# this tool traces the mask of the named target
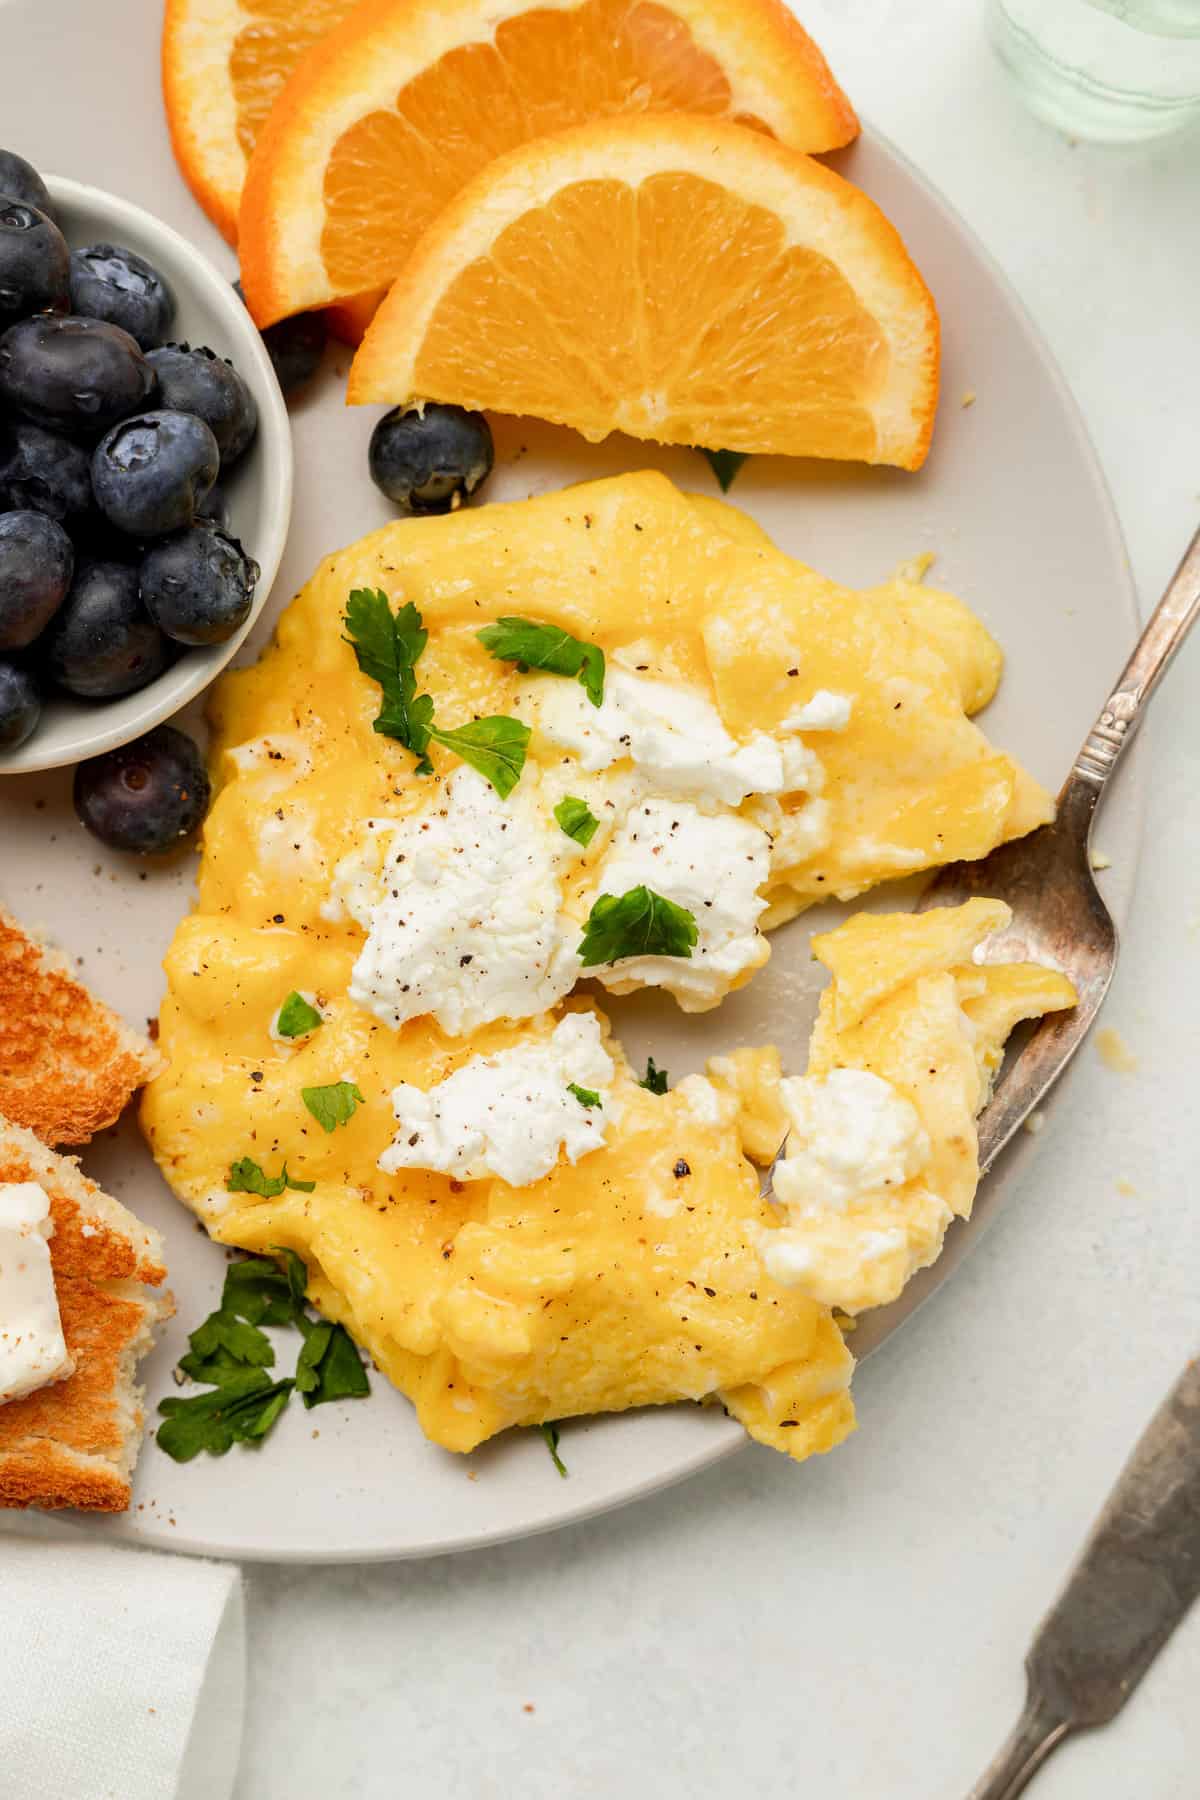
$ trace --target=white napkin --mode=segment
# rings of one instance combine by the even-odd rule
[[[0,1534],[0,1792],[9,1800],[230,1800],[240,1754],[245,1690],[245,1632],[241,1573],[230,1565],[90,1543]]]

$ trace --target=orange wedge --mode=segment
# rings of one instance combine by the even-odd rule
[[[937,396],[939,332],[935,305],[894,227],[863,193],[819,163],[753,131],[715,120],[627,115],[532,142],[493,163],[465,189],[425,234],[370,326],[350,373],[350,403],[434,400],[538,417],[571,426],[595,442],[614,429],[655,441],[919,467],[927,453]]]
[[[274,99],[304,54],[353,10],[355,0],[166,0],[162,46],[162,79],[168,125],[177,162],[199,204],[231,243],[236,242],[238,212],[248,159]]]
[[[491,160],[525,141],[612,114],[688,112],[736,118],[807,152],[845,145],[858,132],[855,116],[818,51],[781,0],[492,0],[364,0],[339,28],[309,52],[277,100],[250,162],[238,225],[243,285],[252,314],[260,325],[390,283],[436,214]]]

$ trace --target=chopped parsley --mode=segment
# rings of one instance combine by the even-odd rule
[[[222,1299],[222,1309],[252,1323],[280,1326],[295,1325],[304,1312],[307,1283],[307,1268],[302,1258],[293,1250],[273,1247],[282,1262],[260,1257],[246,1258],[232,1262],[227,1269]]]
[[[553,808],[553,816],[564,833],[585,848],[589,845],[599,826],[599,821],[584,800],[575,796],[566,796]]]
[[[323,1015],[297,991],[293,990],[279,1008],[275,1023],[276,1034],[281,1037],[295,1038],[306,1035],[318,1028],[323,1022]]]
[[[356,1083],[346,1080],[341,1080],[331,1084],[301,1088],[301,1097],[306,1108],[327,1133],[332,1133],[338,1125],[347,1123],[352,1117],[358,1105],[364,1103],[364,1098]]]
[[[699,935],[693,913],[641,884],[620,896],[601,894],[593,904],[577,951],[585,968],[638,956],[657,955],[690,958]]]
[[[555,1422],[544,1422],[539,1427],[552,1460],[561,1478],[568,1478],[568,1471],[558,1452],[558,1448],[560,1440],[560,1430]]]
[[[513,790],[523,769],[530,731],[521,721],[501,715],[478,719],[456,729],[435,726],[433,700],[429,694],[417,692],[416,665],[429,639],[418,610],[410,600],[393,614],[387,594],[379,589],[355,589],[349,595],[345,612],[346,640],[353,648],[360,671],[380,684],[383,702],[372,729],[404,744],[417,758],[416,773],[431,774],[433,768],[427,753],[431,738],[456,753],[486,778],[503,799]]]
[[[668,1090],[668,1072],[664,1069],[658,1069],[652,1056],[647,1059],[646,1075],[638,1081],[638,1085],[657,1095],[664,1095]]]
[[[494,659],[516,662],[520,670],[534,669],[578,679],[591,703],[598,708],[603,700],[605,672],[605,654],[599,646],[577,639],[560,627],[518,616],[502,616],[476,634]]]
[[[393,615],[387,594],[379,589],[353,589],[348,598],[344,619],[347,642],[352,645],[360,671],[381,685],[382,705],[372,727],[375,732],[395,738],[417,756],[417,773],[430,774],[433,768],[426,755],[433,715],[432,696],[417,693],[415,667],[428,639],[419,613],[413,602],[405,602]]]
[[[190,1350],[178,1364],[182,1373],[210,1391],[162,1401],[159,1408],[164,1420],[157,1430],[157,1442],[175,1461],[186,1462],[201,1452],[223,1456],[235,1442],[259,1442],[268,1434],[296,1388],[308,1406],[369,1393],[368,1377],[352,1341],[342,1326],[309,1317],[305,1304],[307,1269],[302,1259],[291,1249],[275,1248],[281,1262],[255,1257],[235,1261],[227,1268],[220,1306],[189,1337]],[[304,1335],[294,1377],[273,1379],[265,1372],[274,1366],[275,1351],[260,1325],[297,1327]]]
[[[203,1450],[213,1455],[224,1455],[235,1442],[259,1442],[267,1435],[286,1405],[294,1384],[290,1379],[272,1382],[261,1368],[246,1368],[225,1373],[220,1385],[189,1398],[169,1398],[160,1402],[159,1409],[166,1421],[157,1428],[157,1444],[176,1462],[188,1462]]]
[[[260,1166],[251,1158],[247,1156],[233,1161],[226,1179],[227,1191],[252,1193],[262,1197],[275,1197],[287,1189],[306,1192],[312,1192],[317,1184],[291,1177],[285,1162],[279,1175],[274,1177],[266,1175]]]
[[[188,1359],[191,1365],[185,1372],[242,1365],[270,1368],[275,1363],[274,1351],[267,1336],[254,1324],[241,1319],[223,1305],[189,1336],[190,1351]],[[207,1375],[198,1375],[198,1379],[206,1379]]]
[[[702,453],[709,463],[722,491],[727,493],[748,457],[747,453],[724,450],[712,450],[702,447]]]
[[[579,1102],[584,1108],[598,1108],[602,1107],[601,1097],[597,1091],[585,1088],[575,1083],[569,1083],[567,1089]]]
[[[474,720],[459,728],[447,729],[432,727],[430,734],[436,741],[455,752],[487,779],[503,800],[519,782],[531,733],[530,727],[513,717],[494,715]]]
[[[343,1398],[366,1396],[369,1392],[368,1377],[352,1340],[342,1326],[323,1318],[313,1323],[302,1316],[299,1322],[306,1338],[296,1363],[295,1384],[303,1399],[306,1408]]]

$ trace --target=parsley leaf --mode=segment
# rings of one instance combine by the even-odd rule
[[[575,638],[560,627],[517,616],[503,616],[476,634],[494,658],[516,662],[522,670],[532,668],[578,679],[592,704],[598,707],[602,704],[605,673],[605,655],[600,647]]]
[[[178,1369],[196,1383],[212,1385],[222,1385],[230,1373],[256,1366],[248,1364],[224,1349],[220,1348],[208,1356],[203,1357],[191,1351],[180,1357]]]
[[[702,447],[702,453],[708,461],[720,486],[723,493],[728,491],[744,463],[748,458],[748,453],[724,450],[712,450]]]
[[[638,956],[659,955],[690,958],[699,936],[693,913],[641,884],[620,896],[601,894],[593,904],[577,951],[585,968]]]
[[[573,796],[566,796],[553,808],[553,816],[563,832],[585,848],[589,845],[599,825],[599,821],[583,799]]]
[[[410,600],[392,614],[387,594],[378,589],[355,589],[349,595],[345,614],[346,642],[352,644],[360,671],[380,684],[384,698],[372,729],[400,741],[418,757],[416,773],[433,773],[427,750],[431,738],[450,749],[484,776],[504,799],[520,779],[531,731],[519,720],[500,715],[477,719],[459,728],[435,727],[433,697],[416,693],[416,664],[429,639],[418,610]],[[580,648],[600,659],[600,681],[603,677],[603,653],[588,645]]]
[[[276,1018],[275,1029],[278,1037],[295,1038],[306,1035],[318,1028],[323,1022],[323,1014],[294,989],[286,998],[280,1007]]]
[[[341,1080],[332,1084],[302,1088],[301,1095],[304,1105],[327,1133],[332,1133],[339,1124],[347,1123],[353,1115],[358,1104],[363,1103],[364,1097],[355,1082]]]
[[[668,1090],[668,1072],[664,1069],[660,1069],[656,1066],[653,1057],[648,1057],[645,1077],[639,1080],[638,1085],[657,1095],[665,1094]]]
[[[584,1108],[602,1108],[601,1097],[597,1091],[585,1088],[575,1083],[568,1083],[567,1089],[579,1102]]]
[[[494,715],[474,720],[461,727],[446,729],[430,726],[429,736],[456,753],[488,780],[502,799],[507,797],[520,778],[531,733],[530,728],[519,720],[502,715]]]
[[[239,1365],[263,1367],[272,1367],[275,1359],[274,1351],[267,1337],[256,1325],[243,1321],[222,1306],[188,1336],[192,1354],[204,1364],[220,1356],[219,1367],[228,1367],[225,1357]]]
[[[165,1422],[159,1426],[156,1435],[159,1446],[177,1462],[189,1461],[202,1451],[223,1456],[235,1442],[259,1442],[268,1433],[285,1406],[294,1384],[291,1379],[271,1382],[262,1369],[255,1367],[227,1373],[218,1387],[189,1398],[167,1398],[158,1405]]]
[[[369,1381],[352,1340],[341,1325],[310,1318],[305,1309],[307,1270],[302,1258],[289,1248],[273,1247],[283,1263],[257,1257],[242,1258],[227,1267],[220,1307],[190,1335],[190,1350],[180,1361],[180,1371],[211,1390],[191,1397],[164,1399],[158,1408],[164,1419],[157,1432],[157,1443],[176,1461],[187,1462],[202,1451],[223,1456],[235,1442],[259,1442],[270,1430],[296,1388],[308,1406],[369,1393]],[[274,1364],[274,1348],[258,1324],[298,1327],[305,1334],[294,1377],[272,1381],[265,1371]]]
[[[344,1398],[366,1396],[370,1390],[368,1377],[352,1339],[342,1326],[322,1318],[314,1324],[304,1322],[305,1340],[297,1361],[295,1381],[307,1408]]]
[[[558,1426],[553,1422],[544,1422],[539,1427],[550,1455],[561,1478],[567,1478],[568,1471],[558,1452],[560,1434]]]
[[[415,666],[428,640],[418,611],[412,602],[405,602],[393,615],[387,594],[379,589],[354,589],[348,597],[345,615],[346,641],[353,647],[359,669],[382,688],[382,706],[372,726],[375,732],[395,738],[417,756],[417,773],[430,774],[433,768],[426,754],[433,714],[432,696],[416,692]]]
[[[227,1191],[253,1193],[262,1197],[275,1197],[287,1189],[306,1192],[312,1192],[317,1184],[291,1177],[285,1163],[278,1177],[267,1176],[262,1169],[254,1160],[247,1156],[236,1160],[231,1166],[226,1181]]]
[[[283,1266],[268,1258],[251,1257],[235,1261],[227,1268],[220,1309],[254,1324],[285,1325],[295,1324],[303,1314],[308,1272],[302,1258],[290,1249],[279,1249],[278,1253],[283,1259]]]

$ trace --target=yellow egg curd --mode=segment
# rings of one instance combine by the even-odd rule
[[[685,1399],[719,1399],[753,1436],[798,1458],[833,1447],[852,1427],[851,1358],[834,1317],[890,1300],[971,1205],[978,1174],[974,1123],[1014,1022],[1072,1002],[1070,986],[1053,971],[972,960],[1006,912],[991,901],[943,912],[857,916],[813,944],[833,979],[823,997],[806,1077],[785,1079],[777,1050],[739,1050],[661,1095],[638,1083],[592,997],[572,991],[585,974],[613,990],[661,984],[692,1010],[712,1008],[767,960],[766,930],[821,898],[849,898],[888,878],[986,852],[1051,817],[1048,795],[969,721],[999,681],[1000,650],[959,600],[905,579],[851,592],[780,553],[742,514],[643,473],[532,500],[391,525],[328,559],[289,608],[258,665],[223,677],[213,699],[215,801],[204,831],[198,901],[170,948],[159,1038],[169,1066],[146,1092],[142,1123],[166,1179],[220,1242],[261,1253],[288,1246],[306,1261],[311,1301],[347,1327],[412,1403],[434,1442],[464,1452],[509,1426]],[[501,716],[530,726],[524,764],[509,795],[436,739],[424,774],[411,748],[376,728],[382,685],[360,669],[344,623],[352,590],[382,590],[393,611],[411,601],[427,634],[415,671],[439,726]],[[645,883],[696,921],[692,953],[626,953],[583,967],[578,951],[598,899]],[[557,628],[606,655],[605,704],[595,709],[577,680],[493,656],[478,631],[513,614]],[[229,1185],[234,1162],[314,1184],[262,1196]],[[294,993],[319,1021],[294,1037],[281,1031],[280,1007]],[[554,808],[581,801],[596,824],[586,842],[570,836]],[[770,1162],[787,1135],[774,1201],[763,1197],[753,1161]],[[590,1077],[565,1085],[559,1059],[586,1042]],[[320,1089],[352,1093],[332,1123],[304,1097]],[[419,903],[427,953],[409,953]]]

